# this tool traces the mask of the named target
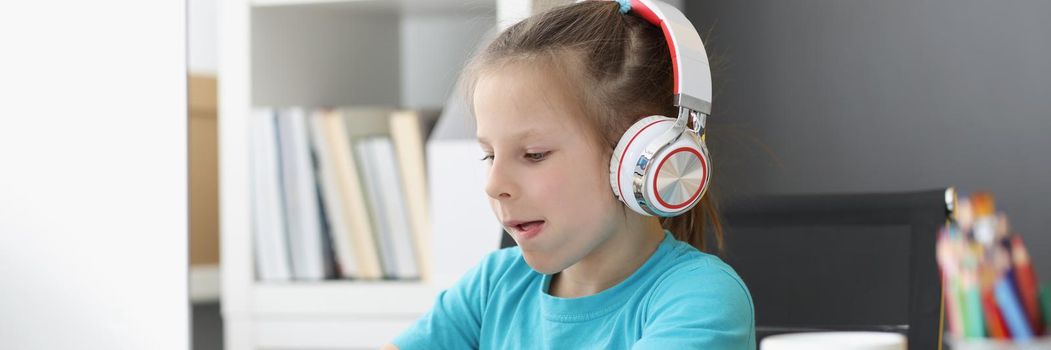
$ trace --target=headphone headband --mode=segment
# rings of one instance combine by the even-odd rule
[[[661,28],[669,47],[672,60],[674,79],[675,105],[710,115],[712,89],[709,63],[703,43],[696,29],[682,13],[676,8],[663,2],[654,0],[631,0],[631,11],[635,12],[640,17]]]

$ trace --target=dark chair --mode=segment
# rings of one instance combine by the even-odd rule
[[[940,349],[942,316],[941,283],[935,256],[936,232],[945,222],[955,196],[952,190],[939,189],[930,191],[901,193],[816,195],[789,195],[743,198],[724,203],[722,212],[726,229],[726,248],[722,258],[734,268],[749,287],[755,307],[758,338],[780,333],[822,330],[844,331],[851,330],[893,331],[907,335],[909,349]]]

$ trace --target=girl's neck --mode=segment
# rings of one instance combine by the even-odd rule
[[[645,217],[630,213],[625,225],[621,225],[613,234],[577,263],[552,276],[548,291],[550,295],[566,298],[582,297],[595,294],[612,287],[626,279],[648,260],[655,251],[664,237],[664,232],[657,218]]]

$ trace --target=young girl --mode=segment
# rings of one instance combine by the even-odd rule
[[[385,348],[406,349],[584,349],[755,349],[754,311],[749,292],[734,270],[715,256],[704,253],[707,233],[720,249],[723,235],[710,195],[683,215],[664,219],[639,213],[618,199],[617,185],[611,186],[611,161],[622,135],[637,121],[649,115],[677,116],[672,60],[662,29],[639,16],[628,2],[592,1],[557,8],[527,19],[507,29],[467,66],[464,81],[477,124],[477,135],[488,169],[487,193],[494,213],[519,245],[491,253],[456,284],[440,294],[434,308]]]

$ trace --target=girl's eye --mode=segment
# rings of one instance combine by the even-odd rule
[[[550,153],[550,151],[546,152],[534,153],[526,153],[522,156],[530,161],[535,162],[539,162],[545,160]],[[494,155],[490,154],[486,154],[479,160],[484,161],[492,162],[494,159]]]
[[[538,162],[544,160],[550,152],[542,152],[538,153],[526,153],[525,156],[528,160],[535,162]]]

